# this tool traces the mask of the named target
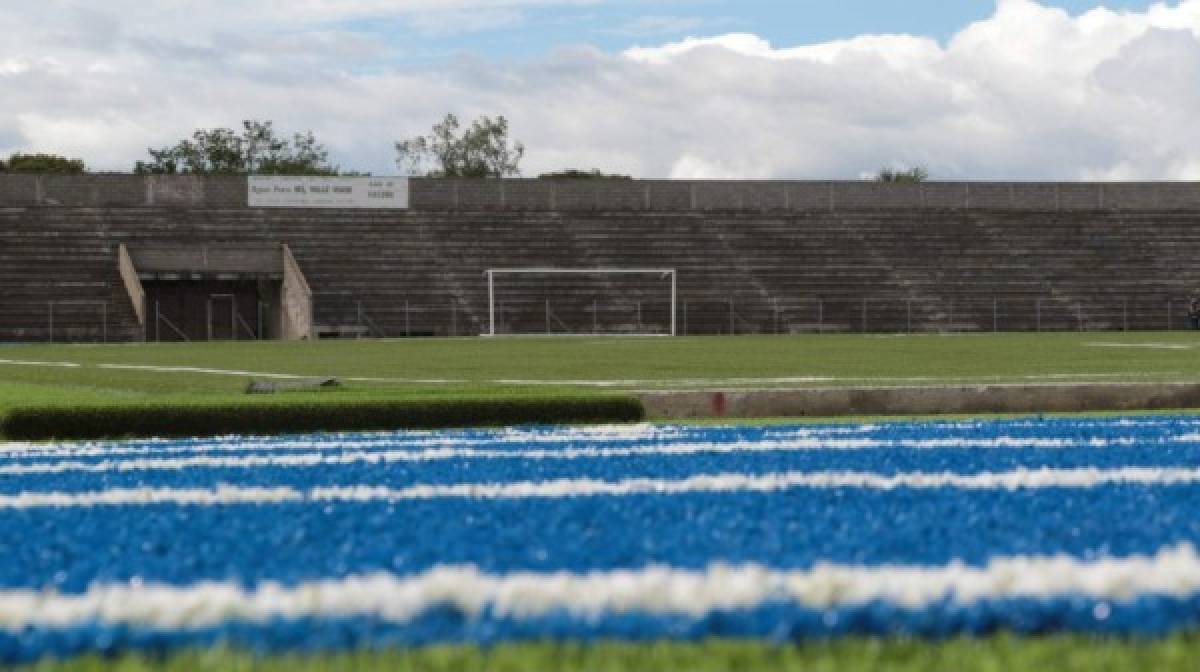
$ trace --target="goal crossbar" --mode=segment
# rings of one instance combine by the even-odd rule
[[[495,278],[499,275],[515,275],[519,274],[540,275],[605,275],[618,274],[659,275],[665,280],[668,276],[671,282],[670,321],[670,336],[677,336],[676,308],[677,300],[677,269],[671,268],[589,268],[585,269],[534,267],[524,268],[498,268],[488,269],[484,272],[488,286],[489,322],[488,336],[496,337],[495,290]]]

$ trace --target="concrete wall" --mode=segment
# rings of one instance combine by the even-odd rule
[[[150,176],[105,174],[76,176],[44,175],[0,174],[0,206],[129,207],[201,207],[216,208],[247,207],[247,180],[242,177]]]
[[[880,209],[1053,211],[1145,211],[1200,210],[1200,183],[1039,183],[935,182],[920,184],[885,184],[863,181],[823,182],[767,181],[570,180],[414,180],[411,193],[413,209],[454,210],[648,211],[655,212],[707,211],[798,212],[854,211]]]
[[[411,184],[411,202],[413,210],[506,211],[629,211],[664,212],[701,211],[806,212],[890,209],[1047,211],[1163,211],[1200,210],[1200,183],[1037,183],[933,182],[915,185],[863,182],[603,180],[471,179],[414,179]],[[46,176],[0,174],[0,206],[243,208],[247,206],[245,177],[147,176],[122,175]]]
[[[284,273],[281,289],[281,313],[279,317],[282,327],[282,339],[287,340],[299,340],[311,337],[313,333],[313,298],[311,289],[289,246],[284,244],[281,249],[281,257]]]
[[[284,268],[279,246],[266,243],[222,245],[218,244],[138,246],[130,250],[131,260],[138,273],[157,272],[247,273],[282,275]]]
[[[859,416],[866,415],[922,415],[948,413],[1008,413],[1083,412],[1186,409],[1200,406],[1200,385],[1192,383],[1074,383],[1053,385],[1037,384],[1007,384],[985,385],[783,389],[776,390],[678,391],[642,393],[640,397],[650,417],[676,420],[719,417],[742,418]]]

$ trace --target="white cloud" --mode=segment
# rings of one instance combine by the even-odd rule
[[[915,35],[865,35],[823,44],[776,46],[755,35],[737,34],[694,38],[612,54],[580,45],[519,62],[473,55],[415,69],[402,59],[420,47],[352,23],[397,20],[427,33],[464,27],[481,30],[518,22],[528,7],[582,2],[502,0],[301,0],[110,2],[53,1],[0,11],[0,20],[10,27],[0,50],[0,153],[22,149],[84,155],[96,169],[128,169],[149,147],[173,142],[198,126],[235,125],[243,118],[271,118],[283,129],[313,129],[345,167],[392,172],[392,140],[424,131],[445,113],[506,115],[529,150],[525,173],[571,167],[600,169],[653,177],[856,177],[884,165],[926,165],[936,178],[1200,179],[1200,0],[1156,5],[1144,12],[1091,11],[1077,17],[1027,0],[1001,0],[993,17],[967,26],[945,44]]]
[[[781,49],[775,48],[766,40],[754,34],[733,33],[714,37],[702,38],[690,37],[680,42],[649,48],[634,47],[623,52],[627,58],[647,63],[663,65],[696,51],[707,50],[727,51],[739,55],[773,61],[803,61],[828,64],[864,57],[883,59],[890,68],[911,69],[928,63],[941,52],[937,44],[933,39],[902,35],[864,36],[820,44]]]

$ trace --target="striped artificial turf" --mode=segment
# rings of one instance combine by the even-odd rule
[[[843,639],[790,646],[738,641],[714,641],[695,644],[688,643],[510,644],[487,649],[471,646],[442,646],[412,650],[270,657],[218,649],[177,653],[166,658],[134,654],[117,658],[90,657],[63,662],[49,661],[13,668],[20,672],[567,672],[616,672],[625,670],[647,672],[827,672],[997,672],[1011,670],[1069,672],[1096,672],[1134,670],[1141,672],[1194,672],[1200,664],[1200,635],[1179,635],[1165,639],[1103,639],[1073,636],[1019,638],[1005,635],[984,639],[957,639],[945,641]]]

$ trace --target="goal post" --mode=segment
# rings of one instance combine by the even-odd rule
[[[549,293],[553,288],[557,301],[574,292],[576,304],[582,294],[591,295],[591,328],[577,331],[566,330],[565,334],[586,335],[615,335],[599,329],[600,300],[597,293],[604,293],[605,306],[614,303],[637,304],[637,330],[620,332],[626,335],[655,336],[677,336],[677,270],[672,268],[571,268],[526,267],[522,268],[491,268],[484,272],[487,284],[488,312],[488,331],[483,335],[489,337],[543,333],[552,335],[551,322],[566,326],[552,311],[552,300]],[[511,290],[519,300],[529,304],[537,293],[545,303],[544,330],[502,333],[498,326],[503,320],[499,313],[506,299],[498,294],[507,288],[500,286],[506,278],[511,281],[543,281],[541,290],[517,287]],[[648,294],[661,306],[663,295],[669,295],[667,313],[658,328],[643,331],[642,297]],[[635,294],[638,301],[617,298],[623,292]],[[613,284],[621,284],[621,288],[614,288]]]

